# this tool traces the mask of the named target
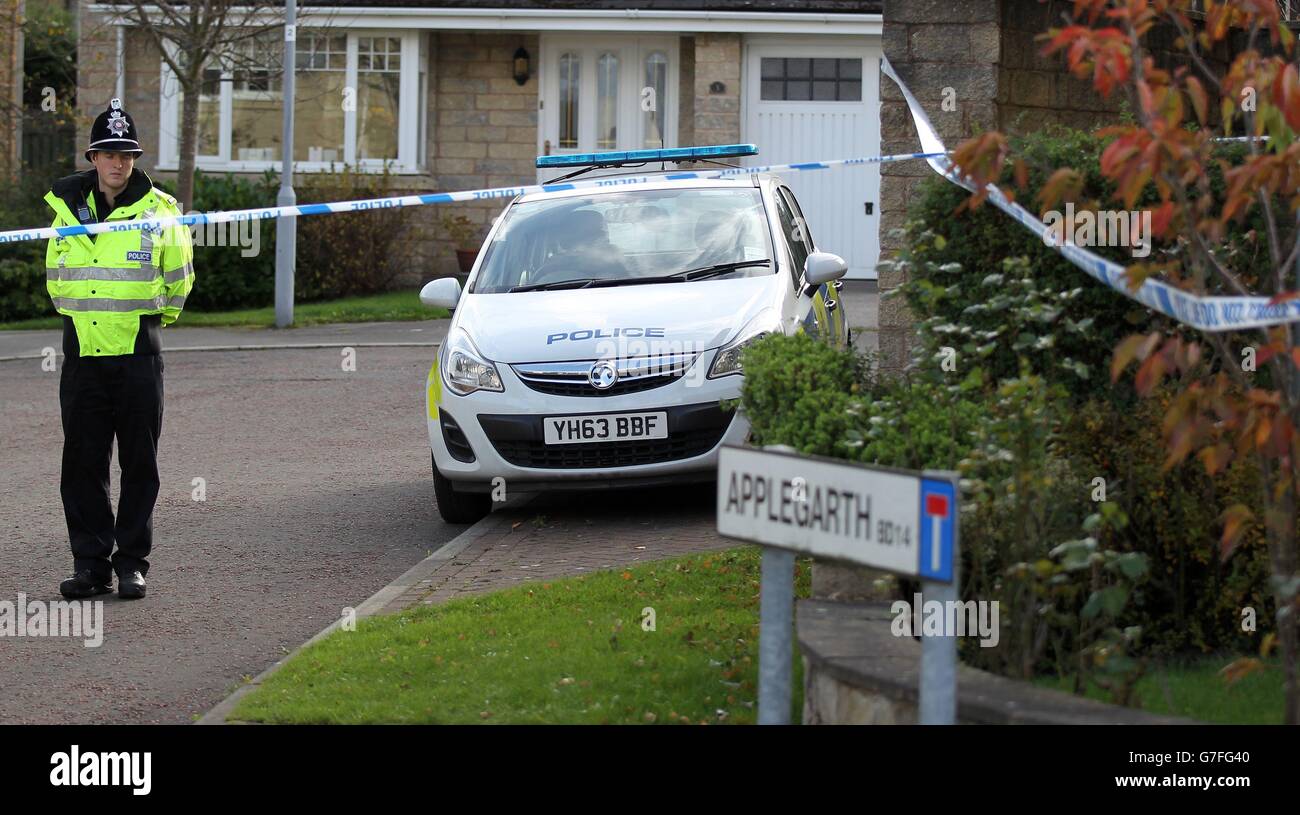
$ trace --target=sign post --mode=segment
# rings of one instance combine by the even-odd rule
[[[869,466],[775,450],[725,446],[720,450],[717,501],[718,532],[725,536],[764,545],[760,605],[759,724],[789,723],[793,613],[793,566],[796,552],[871,567],[922,579],[923,598],[956,602],[959,533],[957,475],[950,472],[919,472]],[[956,639],[952,631],[946,636],[922,637],[919,720],[927,724],[952,724],[956,713]]]

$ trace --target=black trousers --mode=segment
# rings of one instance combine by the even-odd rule
[[[163,359],[158,353],[105,357],[66,356],[60,382],[60,402],[65,441],[62,462],[61,490],[76,572],[87,568],[106,583],[113,573],[148,572],[148,557],[152,548],[152,515],[160,485],[156,457],[163,412]],[[116,436],[122,476],[118,513],[115,519],[110,501],[109,480],[113,441]]]

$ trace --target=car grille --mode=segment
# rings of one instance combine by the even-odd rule
[[[591,369],[599,360],[523,364],[511,366],[515,373],[525,385],[536,391],[553,395],[588,397],[608,397],[640,392],[663,386],[679,380],[689,372],[699,354],[692,353],[655,357],[643,357],[612,361],[618,372],[618,380],[612,387],[602,390],[591,385],[587,377]]]
[[[486,435],[502,458],[514,466],[547,469],[571,469],[625,467],[673,461],[702,455],[717,446],[733,418],[733,412],[713,404],[667,408],[669,433],[668,439],[552,445],[544,443],[541,421],[546,417],[495,416],[483,415],[479,419]]]

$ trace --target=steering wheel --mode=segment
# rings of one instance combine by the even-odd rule
[[[605,253],[608,257],[600,257],[590,252],[584,251],[575,253],[566,253],[552,256],[530,275],[530,283],[548,283],[571,279],[594,278],[598,279],[628,277],[628,270],[622,260],[612,253]]]

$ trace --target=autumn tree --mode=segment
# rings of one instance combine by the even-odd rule
[[[205,72],[216,67],[237,67],[251,62],[245,45],[283,31],[282,4],[244,0],[194,0],[187,2],[120,0],[113,4],[118,15],[135,29],[145,33],[173,74],[183,96],[180,113],[177,183],[177,197],[183,210],[192,205],[194,173],[198,144],[200,96],[206,79]]]
[[[1124,96],[1133,120],[1096,133],[1108,143],[1100,157],[1100,172],[1114,183],[1116,204],[1128,210],[1155,195],[1151,221],[1158,251],[1128,269],[1127,284],[1134,290],[1152,276],[1194,295],[1266,296],[1274,306],[1300,299],[1300,76],[1295,41],[1273,0],[1075,0],[1070,18],[1041,36],[1045,54],[1063,54],[1071,71],[1105,97]],[[1264,637],[1263,655],[1279,649],[1285,678],[1285,723],[1300,724],[1300,694],[1297,687],[1297,518],[1300,477],[1300,318],[1283,316],[1273,325],[1251,331],[1195,332],[1184,326],[1124,339],[1114,350],[1111,379],[1117,380],[1136,362],[1135,387],[1144,396],[1172,386],[1176,393],[1164,421],[1167,469],[1194,455],[1212,475],[1238,460],[1249,460],[1260,472],[1264,488],[1256,511],[1234,504],[1223,514],[1219,548],[1224,561],[1231,557],[1248,523],[1262,524],[1267,536],[1276,627]],[[982,190],[999,179],[1009,164],[1025,177],[1002,134],[994,132],[967,141],[952,154],[959,171]],[[1044,213],[1076,195],[1081,183],[1078,168],[1057,168],[1036,201]],[[1261,245],[1262,263],[1243,264],[1231,245],[1247,215],[1264,225],[1246,236]],[[1177,58],[1157,60],[1146,45],[1156,26],[1172,27]],[[1246,137],[1244,155],[1231,160],[1224,155],[1224,137]],[[1262,661],[1248,657],[1229,667],[1236,673],[1263,668]],[[1246,347],[1258,367],[1241,365]],[[1221,178],[1225,189],[1216,193],[1210,179]]]

